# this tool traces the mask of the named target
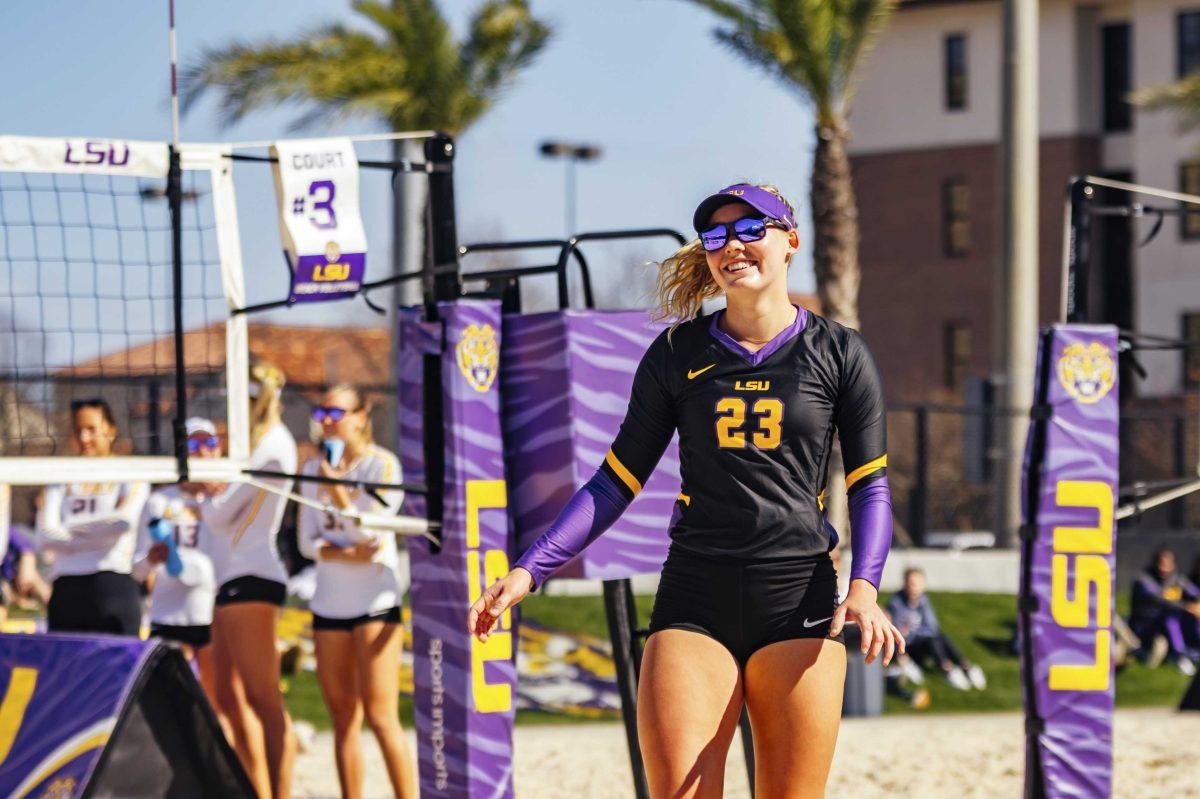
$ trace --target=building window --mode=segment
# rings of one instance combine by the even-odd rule
[[[1108,132],[1128,131],[1131,127],[1131,107],[1127,99],[1131,86],[1131,26],[1127,23],[1105,25],[1102,28],[1102,57],[1103,129]]]
[[[1183,78],[1200,68],[1200,10],[1180,12],[1177,17],[1177,73],[1179,78]]]
[[[952,178],[944,181],[942,187],[943,219],[943,237],[944,253],[947,257],[956,258],[968,256],[970,249],[969,196],[969,189],[965,178]]]
[[[1183,380],[1185,388],[1195,388],[1200,385],[1200,347],[1188,347],[1183,350]],[[1186,312],[1182,316],[1183,340],[1190,342],[1200,342],[1200,312]]]
[[[967,376],[972,355],[971,349],[971,330],[968,323],[961,321],[947,322],[943,328],[943,379],[945,388],[958,390]]]
[[[1182,214],[1180,218],[1180,226],[1181,238],[1185,240],[1193,240],[1200,239],[1200,206],[1192,203],[1181,203]],[[1200,160],[1181,164],[1179,170],[1179,188],[1182,193],[1200,195]]]
[[[965,34],[950,34],[945,37],[945,55],[944,74],[945,104],[947,110],[964,110],[967,106],[967,39]]]

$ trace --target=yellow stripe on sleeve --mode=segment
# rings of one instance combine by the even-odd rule
[[[686,506],[690,506],[691,497],[683,493],[680,493],[677,499],[683,501]]]
[[[620,462],[610,448],[604,460],[636,497],[642,489],[642,485],[630,471]]]
[[[824,503],[825,491],[823,488],[819,493],[817,497],[818,507],[820,511],[824,511]]]
[[[233,546],[237,546],[243,536],[256,517],[267,495],[264,490],[260,488],[247,516],[233,537]]]
[[[887,453],[855,469],[846,476],[846,488],[848,492],[852,486],[864,477],[878,469],[883,468],[887,466]]]

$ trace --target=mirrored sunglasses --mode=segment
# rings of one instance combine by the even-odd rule
[[[312,408],[312,418],[319,423],[323,422],[327,419],[332,422],[336,423],[341,421],[349,411],[342,408],[322,406]]]
[[[725,247],[731,235],[736,236],[741,242],[751,242],[758,241],[764,238],[768,227],[775,227],[785,229],[779,223],[764,217],[744,217],[729,223],[720,223],[714,224],[700,232],[700,238],[703,248],[708,252],[718,251]]]
[[[200,436],[187,438],[187,446],[189,454],[196,454],[202,449],[215,450],[219,449],[220,441],[218,437],[213,436],[201,437]]]

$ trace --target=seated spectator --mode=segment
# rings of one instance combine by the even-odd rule
[[[919,666],[930,659],[941,669],[948,682],[958,690],[985,689],[987,682],[982,669],[966,660],[943,632],[925,590],[925,576],[922,570],[910,567],[905,572],[903,589],[891,597],[886,608],[893,622],[904,636],[907,643],[907,658],[910,662],[901,666],[912,680],[913,666]]]
[[[1169,656],[1181,671],[1190,676],[1196,672],[1197,650],[1200,646],[1200,589],[1177,571],[1174,553],[1170,549],[1160,548],[1155,552],[1149,565],[1134,583],[1132,591],[1130,625],[1143,644],[1140,654],[1147,666],[1155,668]]]

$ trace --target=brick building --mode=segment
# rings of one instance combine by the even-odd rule
[[[1000,250],[1001,4],[995,0],[903,1],[863,69],[852,117],[851,158],[861,222],[861,323],[880,363],[892,401],[928,401],[959,392],[966,377],[986,378],[990,374],[995,332],[995,272]],[[1125,102],[1130,89],[1170,82],[1200,65],[1200,5],[1162,0],[1081,3],[1070,0],[1041,2],[1040,63],[1039,321],[1053,321],[1059,316],[1064,192],[1071,175],[1108,176],[1159,187],[1194,192],[1200,189],[1200,135],[1181,132],[1171,114],[1142,112]],[[1179,218],[1168,218],[1158,236],[1146,247],[1134,249],[1130,240],[1147,232],[1152,220],[1130,226],[1112,221],[1100,235],[1094,281],[1107,288],[1096,304],[1104,320],[1160,335],[1177,336],[1200,325],[1200,236]],[[1178,393],[1184,385],[1183,357],[1176,353],[1146,355],[1150,378],[1139,385],[1139,394],[1158,396]]]

